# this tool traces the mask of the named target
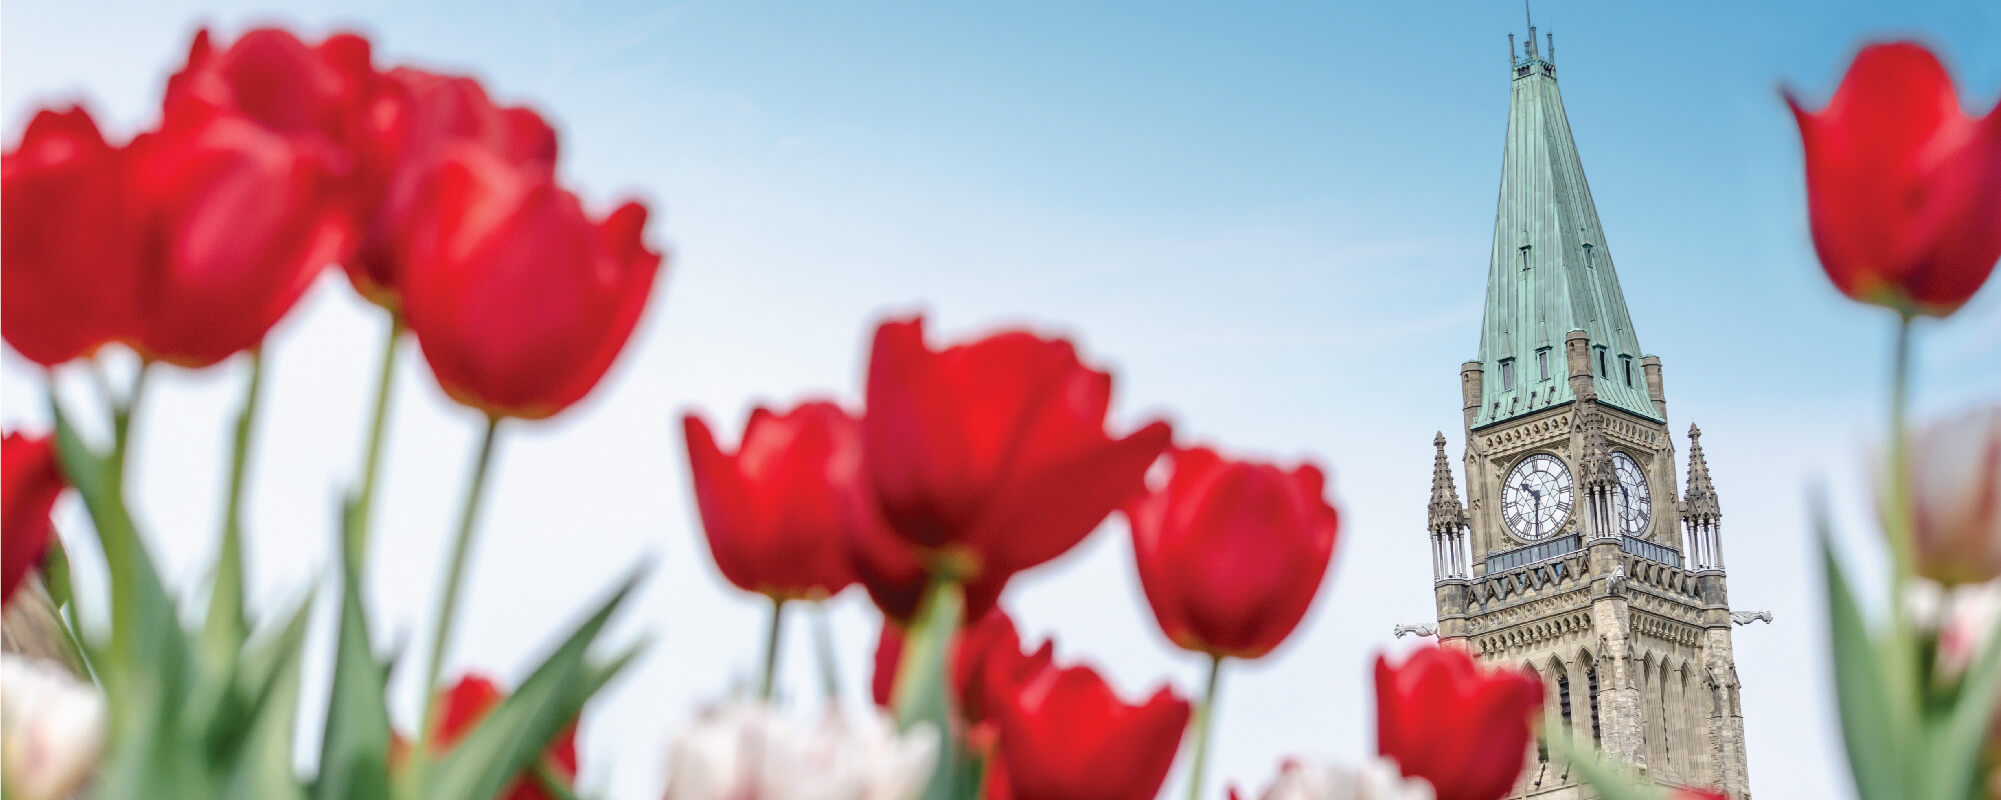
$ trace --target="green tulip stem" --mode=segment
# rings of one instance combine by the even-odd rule
[[[486,486],[496,440],[500,418],[489,416],[465,497],[453,548],[443,596],[433,630],[433,637],[423,689],[425,695],[418,747],[415,752],[420,763],[428,758],[438,710],[436,701],[444,659],[454,624],[464,571],[479,507]]]
[[[111,459],[113,480],[118,488],[118,496],[122,497],[126,461],[129,450],[132,417],[143,397],[152,362],[142,361],[133,379],[130,390],[122,399],[114,398],[112,402],[113,442]]]
[[[1223,657],[1219,655],[1211,655],[1205,690],[1201,703],[1196,709],[1191,725],[1196,737],[1188,791],[1189,800],[1200,800],[1208,751],[1209,734],[1214,714]]]
[[[812,622],[816,655],[820,671],[825,698],[830,707],[838,706],[840,694],[840,684],[838,660],[830,620],[830,614],[824,601],[813,603]]]
[[[1890,598],[1892,612],[1888,621],[1889,679],[1898,707],[1914,710],[1909,714],[1899,714],[1896,722],[1903,723],[1895,733],[1903,742],[1918,734],[1916,718],[1904,719],[1917,711],[1923,700],[1922,673],[1918,663],[1920,655],[1908,609],[1907,587],[1915,568],[1909,464],[1908,420],[1909,388],[1911,367],[1913,316],[1900,312],[1894,343],[1889,417],[1889,498],[1884,526],[1891,546],[1893,565]]]
[[[230,630],[239,644],[245,631],[242,576],[242,534],[241,511],[248,455],[263,384],[264,360],[261,347],[249,350],[250,369],[243,401],[235,421],[231,464],[223,520],[222,541],[214,590],[210,599],[209,618],[231,624]]]
[[[392,313],[390,327],[383,345],[379,366],[368,441],[362,473],[363,477],[354,509],[358,519],[344,544],[355,563],[362,563],[366,551],[372,507],[379,476],[388,413],[395,373],[395,358],[404,328],[404,323],[400,313]]]
[[[758,699],[768,703],[773,696],[779,655],[783,613],[785,608],[786,600],[782,598],[772,598],[770,620],[765,644],[763,668]]]

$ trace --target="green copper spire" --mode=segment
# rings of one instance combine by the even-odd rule
[[[1563,106],[1549,49],[1539,48],[1532,26],[1522,59],[1511,54],[1512,90],[1479,356],[1484,371],[1480,405],[1471,423],[1477,428],[1575,400],[1567,379],[1565,340],[1571,330],[1584,330],[1590,338],[1592,380],[1600,402],[1656,421],[1662,418],[1650,399],[1640,359],[1642,355]]]

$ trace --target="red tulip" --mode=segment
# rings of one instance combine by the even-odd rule
[[[469,674],[441,695],[433,748],[440,753],[446,752],[462,737],[470,732],[505,696],[491,680],[479,675]],[[578,771],[579,762],[575,740],[575,723],[573,722],[545,747],[542,757],[544,763],[550,765],[553,773],[573,781]],[[523,774],[501,792],[497,800],[553,800],[533,775],[524,770]]]
[[[867,465],[879,509],[895,534],[921,550],[927,568],[963,580],[992,579],[1048,562],[1076,545],[1122,502],[1139,490],[1145,469],[1171,439],[1167,424],[1156,422],[1123,439],[1113,439],[1103,430],[1111,392],[1111,375],[1083,365],[1070,342],[1012,330],[937,351],[926,346],[922,317],[885,323],[876,332],[867,381],[867,412],[863,423]]]
[[[1543,685],[1535,676],[1511,669],[1485,670],[1475,664],[1473,657],[1459,648],[1431,645],[1415,650],[1401,666],[1392,668],[1383,656],[1376,663],[1378,751],[1397,760],[1404,775],[1429,780],[1437,791],[1438,800],[1496,800],[1506,795],[1523,769],[1535,719],[1542,713]]]
[[[1054,642],[1045,641],[1034,653],[1023,653],[1019,636],[1010,616],[997,607],[969,626],[960,629],[952,644],[950,660],[950,690],[959,719],[969,727],[969,738],[990,743],[999,709],[1011,704],[1021,684],[1051,666]],[[903,629],[886,620],[878,640],[871,688],[876,704],[887,707],[892,704],[894,683],[901,660],[904,636]]]
[[[269,28],[249,30],[227,48],[215,48],[206,29],[197,32],[185,66],[169,79],[163,105],[169,120],[185,112],[203,115],[219,110],[239,114],[311,151],[331,165],[335,173],[346,178],[355,167],[354,147],[369,113],[377,77],[371,65],[371,47],[367,40],[355,34],[337,34],[311,47],[287,30]]]
[[[1256,658],[1267,654],[1289,635],[1303,617],[1327,571],[1336,541],[1339,514],[1323,497],[1325,481],[1321,470],[1308,463],[1288,471],[1269,464],[1229,461],[1206,447],[1173,451],[1171,473],[1164,483],[1127,507],[1141,583],[1161,628],[1178,647],[1215,656]]]
[[[2001,108],[1977,118],[1963,112],[1950,76],[1934,55],[1920,44],[1906,42],[1868,46],[1858,55],[1826,108],[1809,113],[1788,93],[1803,139],[1812,232],[1818,255],[1831,281],[1848,297],[1914,314],[1948,315],[1967,301],[1990,275],[2001,256]]]
[[[30,438],[13,431],[0,440],[0,503],[4,503],[4,521],[0,521],[0,570],[0,605],[10,598],[16,588],[40,562],[52,537],[51,510],[66,483],[59,467],[52,437]]]
[[[124,335],[129,327],[137,252],[132,235],[126,195],[124,154],[104,141],[88,113],[75,106],[67,111],[40,110],[28,125],[18,146],[5,154],[0,171],[0,283],[0,334],[22,356],[51,367],[84,355]]]
[[[908,625],[917,614],[930,578],[919,550],[893,533],[882,523],[871,498],[865,498],[854,513],[867,519],[848,526],[849,567],[887,620],[900,625]],[[1011,575],[990,573],[981,576],[964,586],[964,619],[979,619],[995,606]]]
[[[371,109],[361,132],[360,154],[364,185],[358,211],[362,234],[356,256],[343,263],[351,282],[364,297],[390,308],[399,306],[403,265],[400,245],[409,235],[417,204],[424,195],[439,160],[454,144],[474,144],[516,166],[553,172],[557,153],[557,135],[533,110],[495,105],[477,80],[401,68],[383,74],[376,84]]]
[[[587,395],[625,345],[645,306],[662,259],[641,242],[647,209],[636,202],[626,203],[599,223],[587,218],[577,197],[558,187],[547,169],[516,165],[485,149],[460,143],[443,156],[415,213],[420,220],[405,245],[404,301],[408,322],[441,386],[458,402],[496,416],[538,419],[556,414]]]
[[[717,445],[706,423],[694,413],[683,418],[696,497],[714,560],[726,579],[739,588],[781,600],[800,598],[822,599],[839,592],[855,580],[848,564],[846,527],[854,518],[852,509],[861,503],[859,422],[832,402],[812,401],[779,415],[760,407],[752,411],[738,453],[726,454]]]
[[[205,367],[258,344],[270,327],[286,314],[321,271],[340,256],[350,235],[346,211],[326,199],[336,184],[325,161],[311,151],[239,114],[218,111],[204,114],[183,114],[159,131],[140,136],[129,146],[129,199],[135,209],[134,232],[143,249],[140,275],[133,288],[138,315],[130,343],[145,356],[187,367]]]
[[[1067,668],[1046,668],[1022,684],[1014,700],[999,713],[999,763],[989,768],[1000,770],[1010,796],[1022,798],[1065,798],[1079,800],[1155,798],[1173,762],[1191,712],[1190,705],[1165,685],[1142,705],[1126,704],[1090,667],[1076,666]]]

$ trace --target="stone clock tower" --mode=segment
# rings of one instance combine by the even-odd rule
[[[1641,349],[1561,100],[1552,44],[1540,49],[1532,26],[1522,58],[1511,53],[1511,99],[1478,359],[1462,364],[1465,503],[1456,488],[1443,434],[1438,435],[1428,525],[1434,564],[1438,639],[1470,649],[1486,661],[1533,669],[1546,683],[1546,732],[1593,746],[1660,783],[1715,788],[1738,800],[1750,796],[1720,530],[1720,508],[1694,425],[1688,428],[1688,487],[1679,486],[1661,359]],[[1512,797],[1557,800],[1596,797],[1559,755],[1538,747]]]

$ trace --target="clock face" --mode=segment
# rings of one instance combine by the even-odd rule
[[[1639,535],[1646,527],[1650,518],[1651,504],[1647,483],[1643,472],[1634,459],[1622,452],[1613,454],[1612,461],[1618,483],[1612,501],[1621,531],[1630,535]]]
[[[1527,457],[1519,462],[1510,473],[1503,487],[1502,500],[1503,516],[1516,536],[1530,541],[1553,535],[1568,518],[1574,502],[1574,496],[1572,476],[1563,461],[1545,452]]]

